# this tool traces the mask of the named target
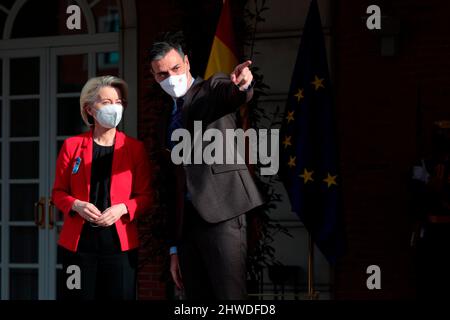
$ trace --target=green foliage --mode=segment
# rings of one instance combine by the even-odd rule
[[[258,164],[254,171],[257,176],[257,183],[260,190],[266,199],[266,203],[253,213],[257,218],[258,222],[256,227],[260,235],[257,241],[249,248],[248,263],[248,280],[260,282],[262,279],[262,273],[264,269],[272,265],[282,265],[276,258],[273,244],[275,235],[279,233],[292,237],[287,229],[270,216],[270,212],[276,209],[282,200],[281,195],[274,187],[279,181],[278,176],[274,176],[262,177],[257,175],[261,171]],[[279,106],[273,111],[269,111],[260,105],[261,97],[267,96],[267,90],[271,88],[264,81],[264,76],[258,67],[252,67],[251,70],[255,80],[253,99],[248,103],[250,122],[253,128],[262,128],[269,129],[281,126],[280,115],[281,111]],[[270,9],[266,5],[266,0],[248,0],[252,2],[252,10],[248,2],[245,11],[246,27],[243,33],[245,37],[244,42],[249,48],[250,55],[248,58],[251,60],[259,53],[254,50],[255,45],[256,33],[258,24],[265,21],[261,14]]]

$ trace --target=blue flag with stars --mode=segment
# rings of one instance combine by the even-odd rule
[[[330,263],[334,264],[336,260],[344,251],[344,235],[342,219],[341,196],[341,181],[338,168],[338,154],[335,123],[335,116],[325,44],[317,1],[312,0],[307,17],[291,82],[285,114],[281,130],[280,174],[289,196],[292,208],[298,215],[311,235],[314,242]]]

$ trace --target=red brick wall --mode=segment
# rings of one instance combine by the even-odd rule
[[[145,142],[147,148],[151,153],[154,142],[154,135],[151,124],[155,122],[156,112],[162,107],[158,100],[153,101],[147,97],[153,93],[156,93],[149,73],[146,67],[145,58],[146,51],[159,32],[164,29],[175,15],[173,11],[175,8],[172,1],[161,1],[159,2],[138,0],[136,3],[138,15],[138,66],[139,88],[138,93],[139,97],[138,112],[138,132],[139,138]],[[146,262],[144,266],[140,269],[138,276],[138,297],[140,300],[151,299],[163,299],[167,296],[165,281],[161,281],[160,277],[164,269],[164,257],[159,257]],[[141,235],[150,233],[150,226],[146,223],[141,223],[140,233]],[[140,255],[141,259],[148,258],[149,253],[145,245],[141,246]]]
[[[450,10],[450,3],[446,1],[431,0],[353,1],[338,1],[333,12],[335,21],[335,81],[341,154],[345,211],[349,248],[348,253],[336,270],[336,299],[384,299],[413,297],[415,293],[415,270],[409,243],[411,234],[408,183],[410,167],[419,154],[428,152],[428,143],[422,151],[417,145],[416,132],[418,119],[423,123],[425,141],[429,140],[430,126],[435,119],[450,119],[450,110],[448,106],[450,95],[450,21],[448,17]],[[396,57],[382,57],[380,53],[380,40],[378,35],[365,27],[366,9],[370,4],[377,4],[381,7],[382,15],[396,18],[401,24],[399,52]],[[379,265],[382,273],[381,280],[382,289],[370,291],[366,287],[366,267],[372,264]],[[422,101],[423,117],[417,118],[418,100]]]
[[[153,149],[156,136],[155,125],[159,120],[159,114],[167,102],[167,97],[162,91],[149,72],[146,54],[152,43],[162,32],[182,30],[185,34],[191,66],[191,73],[195,76],[202,76],[206,65],[221,5],[221,0],[183,1],[179,0],[161,1],[136,0],[138,16],[139,91],[138,120],[138,134],[140,139],[144,141],[150,153]],[[161,246],[162,254],[143,266],[138,275],[139,299],[164,299],[171,295],[172,283],[168,278],[168,265],[167,267],[168,248]],[[149,224],[142,220],[140,234],[149,234]],[[141,258],[149,257],[145,244],[141,250]],[[162,208],[154,208],[163,218],[165,214]],[[156,191],[159,185],[155,185]]]

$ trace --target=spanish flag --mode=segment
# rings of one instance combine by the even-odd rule
[[[235,43],[233,30],[230,3],[229,5],[230,0],[224,0],[222,9],[215,35],[206,70],[204,79],[207,79],[215,73],[220,72],[231,73],[238,64],[237,51]]]
[[[224,0],[222,9],[215,35],[204,78],[207,79],[214,74],[218,72],[221,72],[230,74],[238,64],[238,57],[237,48],[235,41],[232,23],[230,0]],[[243,130],[247,130],[250,126],[249,110],[246,104],[240,106],[239,112],[240,116],[240,126]],[[246,158],[248,161],[248,141],[246,141]],[[249,169],[253,174],[253,168],[250,164]]]

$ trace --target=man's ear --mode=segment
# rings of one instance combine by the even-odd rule
[[[190,71],[190,64],[189,59],[187,55],[185,55],[185,59],[184,57],[185,61],[185,63],[188,71]]]

